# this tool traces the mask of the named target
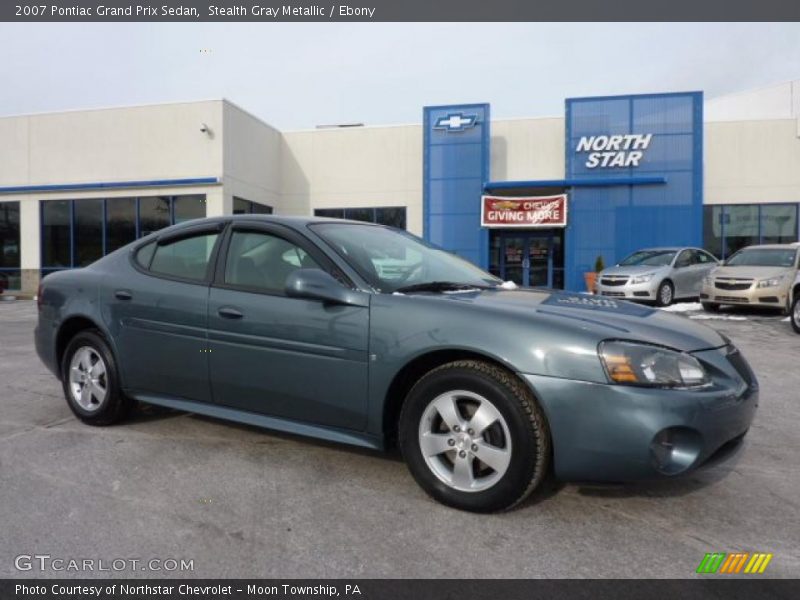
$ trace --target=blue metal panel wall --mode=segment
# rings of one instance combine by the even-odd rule
[[[489,179],[489,160],[490,107],[487,103],[428,107],[424,107],[423,190],[424,238],[483,267],[488,267],[488,231],[480,228],[480,200],[483,183]]]
[[[702,163],[703,97],[701,92],[572,99],[566,100],[566,178],[577,180],[660,175],[666,178],[666,184],[599,187],[576,187],[571,190],[566,250],[566,288],[583,289],[583,272],[592,270],[596,257],[601,254],[607,264],[613,264],[637,248],[664,245],[702,245]],[[575,152],[581,136],[652,133],[652,139],[638,167],[587,168],[586,153]]]

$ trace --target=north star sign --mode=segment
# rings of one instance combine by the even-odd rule
[[[581,137],[576,147],[576,153],[588,152],[585,165],[588,169],[603,168],[617,168],[638,167],[652,140],[652,134],[628,134],[624,135],[608,135],[586,136]]]

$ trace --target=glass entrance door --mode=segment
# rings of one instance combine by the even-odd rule
[[[492,232],[490,263],[490,271],[506,281],[512,281],[521,286],[546,287],[563,289],[563,232],[558,229],[532,232],[500,231]]]

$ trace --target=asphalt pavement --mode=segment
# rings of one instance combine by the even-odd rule
[[[731,337],[750,361],[761,382],[761,406],[749,434],[730,456],[678,480],[600,487],[552,484],[521,507],[501,515],[474,515],[446,508],[429,499],[415,483],[399,458],[159,409],[141,410],[131,422],[103,429],[83,425],[69,412],[58,381],[38,362],[31,339],[37,311],[32,301],[0,302],[0,577],[173,577],[378,578],[693,577],[706,552],[760,551],[774,553],[764,577],[799,577],[800,571],[800,338],[780,316],[732,312],[696,322],[717,328]],[[57,571],[50,568],[55,559],[93,562],[95,571]],[[171,560],[191,562],[192,570],[170,570]],[[681,318],[705,316],[690,309]],[[125,561],[123,570],[113,571],[114,561]],[[101,562],[112,571],[98,571]]]

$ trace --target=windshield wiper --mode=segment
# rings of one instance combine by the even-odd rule
[[[398,288],[395,292],[404,293],[428,291],[433,292],[439,292],[454,291],[476,289],[489,289],[489,287],[480,285],[445,281],[433,281],[410,285]]]

